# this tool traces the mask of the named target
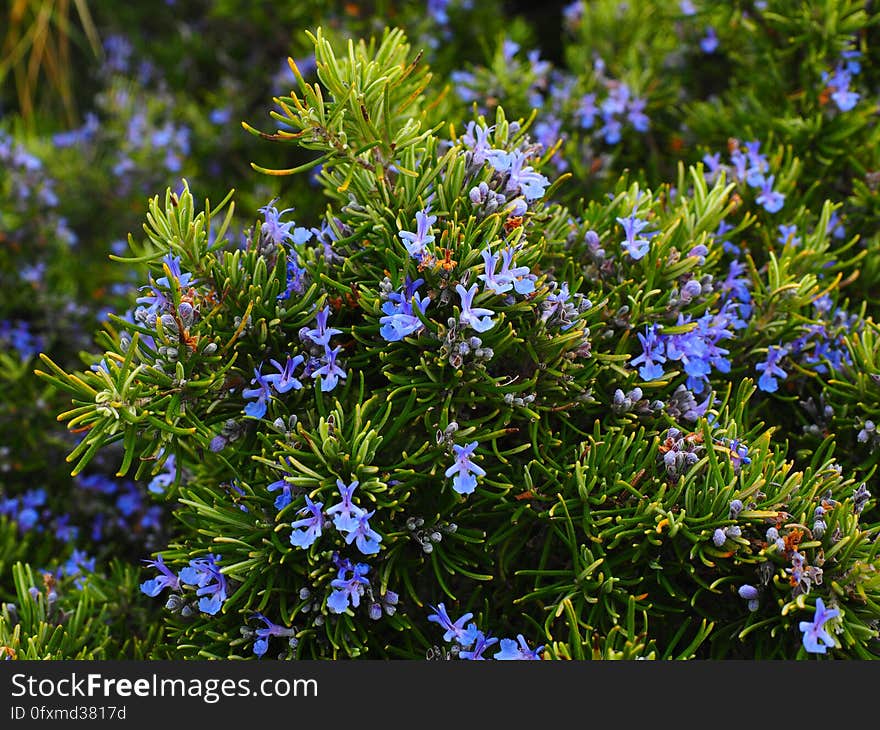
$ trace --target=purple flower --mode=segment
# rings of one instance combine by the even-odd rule
[[[158,577],[146,581],[140,585],[141,591],[147,595],[153,597],[157,595],[166,587],[175,590],[180,590],[180,578],[166,566],[161,555],[158,555],[156,560],[144,560],[147,567],[159,569],[160,573]]]
[[[225,577],[221,572],[217,564],[221,560],[219,555],[208,554],[205,558],[191,560],[188,566],[180,570],[180,579],[181,583],[197,587],[196,593],[199,598],[198,606],[201,611],[210,615],[214,615],[219,611],[227,597],[227,582]]]
[[[267,490],[271,492],[281,490],[281,492],[276,498],[274,504],[275,508],[280,511],[292,502],[291,484],[283,477],[267,486]]]
[[[471,151],[473,165],[478,167],[483,165],[488,158],[492,148],[487,138],[494,127],[487,127],[470,120],[467,126],[465,134],[462,137],[462,141]]]
[[[333,516],[334,527],[341,532],[347,533],[357,529],[358,525],[358,519],[365,514],[365,511],[352,503],[352,496],[354,491],[359,484],[357,480],[352,481],[347,487],[341,479],[337,479],[336,483],[341,497],[341,502],[334,505],[329,508],[326,513],[328,517]]]
[[[626,118],[636,131],[643,132],[647,132],[650,124],[650,120],[644,112],[646,104],[646,100],[634,96],[629,103]]]
[[[729,446],[730,457],[735,473],[740,471],[742,464],[751,464],[751,459],[748,455],[748,447],[737,438],[730,441]]]
[[[543,645],[531,650],[522,634],[518,634],[517,641],[510,639],[501,639],[500,650],[493,655],[496,660],[541,660],[540,654],[544,648]]]
[[[799,630],[803,632],[802,643],[807,652],[825,654],[828,647],[833,647],[835,643],[833,638],[824,626],[827,621],[840,615],[840,611],[836,609],[826,609],[822,599],[817,597],[815,613],[812,621],[803,621],[799,623]]]
[[[394,292],[387,295],[387,301],[383,303],[382,310],[385,315],[379,319],[381,336],[388,342],[399,341],[412,334],[420,332],[425,326],[415,313],[414,305],[424,314],[431,300],[427,297],[423,299],[416,290],[423,282],[422,278],[411,282],[408,277],[402,292]]]
[[[641,364],[639,369],[640,375],[645,382],[661,378],[665,374],[662,365],[666,360],[664,344],[659,335],[659,329],[657,323],[646,327],[645,335],[637,334],[642,346],[642,353],[630,361],[629,365],[632,367]]]
[[[581,127],[585,129],[589,129],[594,125],[596,116],[598,115],[599,111],[596,105],[596,96],[593,92],[583,96],[577,111]]]
[[[397,234],[402,239],[407,250],[412,257],[421,261],[427,252],[425,248],[426,244],[434,242],[435,237],[430,232],[430,228],[437,220],[437,215],[429,215],[429,208],[416,212],[416,219],[417,229],[415,233],[407,231],[401,231]]]
[[[247,399],[256,398],[254,402],[247,404],[244,408],[244,413],[249,416],[259,419],[265,415],[267,408],[267,403],[271,396],[270,381],[266,377],[262,375],[259,369],[255,368],[254,371],[255,376],[250,382],[258,387],[252,388],[247,388],[242,391],[243,397]]]
[[[453,490],[460,494],[470,494],[475,490],[477,483],[476,476],[483,476],[487,473],[482,468],[471,461],[471,457],[479,444],[476,440],[464,446],[453,445],[456,459],[455,463],[446,470],[445,476],[449,477],[455,475],[453,479]]]
[[[522,295],[528,294],[534,291],[534,282],[535,276],[531,274],[528,266],[513,266],[513,261],[514,249],[508,245],[501,251],[502,263],[502,267],[497,277],[502,281],[512,282],[515,292]]]
[[[487,246],[481,253],[484,263],[484,274],[479,274],[477,278],[483,280],[485,287],[494,292],[500,294],[509,291],[513,286],[511,281],[496,277],[495,270],[499,258],[491,252],[491,247]]]
[[[649,224],[648,222],[635,217],[635,209],[628,218],[616,218],[617,222],[623,227],[626,238],[621,244],[623,248],[634,260],[638,260],[645,256],[648,252],[650,247],[650,243],[649,239],[658,233],[657,231],[643,231]],[[641,233],[642,237],[637,238]]]
[[[459,653],[459,657],[463,660],[484,660],[483,653],[487,648],[498,642],[498,639],[494,637],[490,638],[481,631],[477,630],[474,624],[470,624],[469,629],[473,626],[475,637],[470,648],[466,649],[462,649]]]
[[[779,224],[778,229],[780,234],[778,240],[778,242],[784,246],[786,245],[797,246],[801,243],[801,239],[796,236],[797,231],[797,227],[795,224],[789,225]]]
[[[375,513],[375,511],[367,512],[362,510],[360,515],[357,516],[355,526],[345,537],[346,544],[350,545],[353,541],[363,554],[369,555],[378,553],[380,548],[379,545],[383,537],[369,526],[369,520]]]
[[[461,312],[459,318],[460,323],[464,326],[469,326],[478,332],[482,333],[492,328],[495,323],[491,318],[495,311],[484,308],[472,308],[473,300],[478,290],[478,286],[475,282],[467,291],[461,284],[457,284],[455,288],[461,299]]]
[[[760,153],[760,141],[751,141],[745,143],[749,165],[746,175],[746,181],[749,186],[757,188],[762,186],[764,179],[764,174],[769,168],[769,163],[765,155]]]
[[[543,197],[546,187],[550,184],[547,178],[534,170],[531,166],[524,166],[526,155],[515,149],[510,155],[509,177],[505,190],[509,193],[521,193],[529,201]]]
[[[296,252],[291,250],[287,252],[286,271],[286,284],[285,291],[278,294],[276,298],[280,300],[288,299],[292,293],[302,294],[305,289],[304,277],[307,272],[307,270],[299,265],[299,260]]]
[[[466,646],[473,643],[473,633],[465,628],[465,624],[474,616],[469,612],[464,614],[460,618],[453,622],[446,611],[444,603],[440,602],[436,607],[429,604],[429,607],[435,612],[428,616],[428,621],[439,624],[445,631],[442,639],[447,642],[454,641]],[[476,629],[475,625],[471,624]]]
[[[316,345],[321,346],[327,346],[331,337],[336,334],[341,334],[341,330],[327,326],[328,319],[330,312],[330,306],[325,306],[316,316],[316,328],[305,330],[304,335]]]
[[[711,54],[717,50],[719,42],[715,31],[712,26],[707,27],[705,36],[700,39],[700,46],[704,53]]]
[[[525,266],[512,268],[514,251],[508,245],[501,253],[502,268],[496,275],[495,268],[498,262],[498,257],[491,253],[489,246],[481,252],[485,266],[485,271],[477,277],[483,280],[486,288],[499,294],[505,293],[513,288],[520,294],[527,294],[534,291],[534,277],[530,273],[529,268]]]
[[[313,503],[308,496],[304,494],[306,506],[299,510],[299,514],[306,514],[310,516],[291,522],[292,531],[290,538],[291,545],[305,549],[312,545],[322,533],[322,528],[324,524],[324,516],[321,510],[323,503]]]
[[[294,221],[281,222],[281,217],[295,209],[291,208],[285,209],[279,212],[274,206],[276,198],[266,205],[258,209],[264,216],[264,222],[261,227],[262,234],[269,240],[280,246],[289,241],[297,245],[304,243],[312,237],[312,232],[308,229],[300,227],[290,231],[295,225]]]
[[[768,212],[773,213],[777,212],[783,207],[784,203],[785,195],[772,189],[775,178],[774,174],[766,177],[761,187],[761,194],[756,198],[756,202],[763,206]]]
[[[703,156],[702,161],[704,165],[704,176],[707,182],[711,184],[718,176],[722,168],[720,160],[720,153],[715,153],[711,155],[707,153]],[[719,237],[721,234],[716,233]]]
[[[325,353],[323,361],[323,365],[312,372],[311,377],[316,378],[322,375],[321,389],[323,392],[332,391],[337,384],[340,378],[345,379],[348,375],[337,365],[336,360],[338,354],[342,349],[340,345],[331,350],[329,346],[325,345]]]
[[[341,564],[336,580],[331,581],[331,586],[334,590],[327,601],[327,607],[333,613],[340,614],[345,612],[350,605],[355,608],[359,606],[360,598],[364,592],[364,585],[369,586],[369,580],[364,577],[369,571],[369,566],[360,562],[352,567],[347,560]],[[351,578],[346,577],[349,571],[353,572]]]
[[[834,101],[840,110],[845,112],[851,110],[857,103],[860,97],[859,93],[850,90],[850,86],[852,74],[851,70],[839,63],[830,77],[827,73],[823,73],[823,79],[826,83],[830,92],[830,96]]]
[[[266,627],[257,629],[255,632],[258,638],[253,645],[253,651],[257,656],[262,657],[268,649],[268,639],[273,636],[286,637],[292,637],[296,633],[294,629],[285,627],[275,624],[261,613],[256,613],[254,617],[264,622]]]
[[[783,346],[770,346],[768,349],[767,357],[765,362],[756,364],[756,370],[762,374],[758,382],[759,388],[765,392],[774,392],[779,388],[775,378],[786,379],[787,373],[779,367],[778,361],[787,354],[787,349]]]
[[[264,380],[272,385],[276,391],[280,394],[286,393],[292,389],[299,390],[302,388],[302,384],[294,375],[295,370],[304,360],[303,356],[299,355],[293,357],[288,356],[283,367],[276,359],[270,359],[270,364],[274,366],[278,372],[277,374],[271,374],[264,376]]]

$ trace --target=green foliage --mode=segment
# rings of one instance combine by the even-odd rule
[[[234,210],[228,200],[197,213],[189,188],[151,200],[142,245],[131,238],[128,264],[147,263],[157,311],[112,318],[100,336],[102,366],[71,373],[45,355],[38,375],[74,398],[62,419],[87,433],[68,457],[77,473],[108,444],[123,442],[118,475],[155,476],[174,454],[177,472],[165,491],[180,527],[162,557],[174,570],[215,553],[226,585],[221,609],[208,612],[190,579],[172,591],[159,656],[244,657],[254,652],[255,613],[279,622],[294,638],[279,657],[418,657],[435,644],[427,608],[443,601],[474,614],[481,628],[530,636],[551,658],[805,658],[798,627],[817,594],[839,609],[833,651],[841,656],[874,656],[878,597],[874,532],[855,476],[846,476],[827,437],[793,460],[778,432],[792,411],[774,407],[798,395],[755,395],[756,367],[779,342],[792,342],[816,324],[815,301],[838,292],[842,278],[864,255],[833,244],[828,225],[833,203],[814,211],[796,193],[804,167],[789,147],[779,146],[767,158],[781,192],[799,202],[798,229],[812,227],[797,247],[779,242],[769,216],[746,185],[719,178],[709,186],[700,167],[679,166],[677,184],[650,189],[623,176],[608,197],[571,208],[551,201],[564,179],[514,209],[483,210],[469,191],[501,188],[509,178],[473,160],[473,144],[448,129],[424,95],[432,76],[398,29],[338,53],[318,29],[314,34],[317,82],[297,74],[298,89],[279,99],[278,131],[253,133],[318,153],[307,164],[269,174],[288,175],[319,165],[332,257],[315,234],[291,246],[276,232],[281,214],[267,206],[240,248],[225,239]],[[733,275],[723,242],[735,240],[745,253],[744,284],[750,291],[748,321],[725,341],[731,363],[712,376],[714,392],[698,417],[670,407],[694,373],[670,359],[662,377],[643,381],[628,363],[640,349],[635,335],[660,322],[665,337],[693,336],[707,311],[722,323],[731,293],[710,283]],[[247,387],[299,350],[316,359],[303,333],[325,307],[338,334],[344,378],[335,384],[305,373],[298,388],[265,396],[266,414],[248,410]],[[803,359],[788,380],[859,405],[862,419],[875,414],[870,398],[875,326],[862,309],[857,330],[843,333],[853,364],[823,370]],[[487,275],[484,251],[507,247],[533,276],[533,292],[502,296],[484,286],[475,303],[490,308],[494,323],[471,348],[456,285]],[[382,545],[364,558],[330,521],[306,549],[291,543],[291,523],[306,513],[307,499],[328,507],[351,481]],[[409,335],[390,339],[382,333],[390,294],[419,277],[429,300]],[[499,105],[486,142],[502,155],[534,154],[527,119],[510,122]],[[337,611],[333,598],[343,556],[370,566],[362,604]],[[483,471],[472,494],[455,489],[446,474],[456,447],[477,441],[474,461]],[[618,254],[622,219],[645,219],[657,233],[642,259]],[[400,235],[427,206],[437,222],[422,254],[414,258]],[[680,293],[688,280],[703,280],[705,292],[686,300]],[[751,611],[736,590],[753,585],[761,597]],[[873,474],[873,462],[847,461],[852,474]],[[382,607],[390,594],[400,595],[395,612],[381,620]],[[625,392],[636,393],[637,408],[621,406]],[[793,555],[807,567],[794,576]],[[735,444],[749,444],[746,461]]]

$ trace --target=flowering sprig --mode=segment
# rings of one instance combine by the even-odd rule
[[[459,494],[472,494],[477,485],[477,477],[485,476],[485,470],[471,460],[478,445],[476,440],[463,446],[456,444],[452,445],[455,455],[455,463],[446,470],[445,475],[453,478],[453,489]]]
[[[428,621],[438,624],[444,631],[443,640],[455,644],[456,654],[462,660],[485,660],[484,652],[492,645],[498,644],[499,639],[488,635],[478,628],[476,623],[472,621],[473,613],[467,612],[454,621],[450,617],[443,602],[435,606],[429,605],[433,612],[428,615]],[[500,638],[500,649],[492,656],[496,660],[541,660],[544,646],[530,649],[523,635],[519,634],[516,640]]]

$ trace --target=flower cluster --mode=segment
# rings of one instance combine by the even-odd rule
[[[432,611],[427,620],[438,624],[444,631],[443,640],[448,643],[453,643],[456,657],[465,660],[485,660],[484,652],[490,647],[499,643],[499,639],[486,634],[478,628],[475,622],[471,621],[473,613],[467,612],[454,621],[450,618],[443,602],[431,607]],[[516,640],[508,639],[500,639],[500,649],[491,657],[497,660],[541,660],[544,646],[531,649],[523,635],[519,634]]]
[[[680,364],[687,377],[686,387],[697,394],[704,394],[708,390],[710,374],[714,371],[725,373],[730,372],[729,350],[721,346],[721,342],[734,337],[733,331],[739,324],[737,303],[729,300],[717,314],[706,311],[704,315],[695,320],[688,314],[680,313],[675,326],[693,325],[684,332],[670,335],[663,334],[661,325],[655,324],[647,326],[644,334],[637,333],[643,351],[628,362],[631,367],[639,366],[639,374],[644,382],[660,379],[666,375],[664,365]]]
[[[774,189],[775,174],[770,174],[770,163],[766,155],[760,152],[761,142],[756,140],[747,142],[742,147],[736,139],[729,144],[729,164],[721,163],[721,153],[707,154],[703,156],[704,174],[708,182],[713,182],[723,170],[727,174],[728,178],[758,191],[754,201],[770,213],[775,213],[781,210],[785,201],[785,194]]]
[[[847,49],[841,55],[841,59],[831,73],[822,71],[822,80],[825,85],[824,94],[834,101],[840,111],[845,112],[852,110],[856,105],[861,97],[860,93],[853,91],[850,87],[854,76],[858,75],[861,70],[861,52],[855,49]]]
[[[167,588],[171,589],[172,593],[165,606],[185,617],[192,615],[196,607],[203,613],[212,616],[217,614],[221,609],[228,596],[228,581],[219,566],[221,555],[207,554],[204,558],[194,558],[176,574],[166,566],[161,555],[155,560],[145,560],[146,565],[159,570],[159,575],[142,583],[139,587],[143,593],[153,598]],[[189,599],[186,589],[194,590],[194,600]]]
[[[354,542],[361,554],[370,555],[378,553],[382,536],[370,527],[369,522],[375,511],[367,511],[352,502],[353,494],[359,483],[356,479],[347,486],[341,479],[337,479],[337,486],[341,500],[324,511],[322,502],[312,502],[308,495],[304,495],[306,505],[300,510],[300,514],[308,515],[290,524],[293,529],[290,539],[292,545],[304,549],[310,547],[320,536],[328,518],[332,518],[334,528],[345,536],[345,542],[349,545]]]
[[[402,340],[408,336],[416,334],[424,329],[424,324],[416,313],[416,309],[424,315],[431,301],[429,297],[422,297],[418,289],[425,280],[421,279],[412,280],[408,277],[399,291],[383,291],[383,296],[385,300],[382,305],[383,316],[379,319],[380,326],[380,334],[386,341],[393,342]]]

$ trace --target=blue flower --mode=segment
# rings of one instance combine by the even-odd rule
[[[666,361],[664,353],[665,347],[663,342],[660,338],[658,325],[654,324],[649,327],[647,325],[645,335],[637,334],[642,346],[642,353],[628,362],[631,367],[641,364],[639,369],[640,375],[645,382],[661,378],[664,374],[662,363]]]
[[[324,524],[324,516],[321,510],[323,506],[322,502],[313,503],[307,495],[305,496],[306,507],[299,509],[299,514],[306,514],[310,516],[294,521],[291,525],[293,531],[290,537],[290,543],[296,547],[307,548],[313,544],[322,533],[322,528]]]
[[[316,321],[317,325],[315,328],[306,330],[303,334],[316,345],[321,346],[327,346],[331,337],[336,334],[341,334],[341,330],[332,327],[328,328],[327,323],[330,312],[330,307],[326,305],[316,316]]]
[[[525,639],[522,634],[519,634],[516,641],[509,639],[501,639],[500,650],[493,656],[497,660],[541,660],[540,653],[544,650],[544,645],[540,646],[533,650],[529,648]]]
[[[487,138],[494,127],[487,127],[482,124],[478,124],[474,121],[470,121],[467,126],[466,131],[462,137],[462,142],[470,149],[472,157],[472,164],[477,167],[481,166],[485,163],[492,148]]]
[[[358,519],[365,514],[365,510],[353,504],[351,500],[354,491],[359,484],[357,480],[352,481],[347,487],[341,479],[337,479],[337,485],[342,501],[334,505],[329,508],[326,513],[329,518],[332,514],[334,525],[338,531],[347,533],[356,530],[358,526]]]
[[[709,184],[713,183],[717,178],[722,169],[722,166],[720,160],[720,153],[710,154],[707,153],[701,158],[704,166],[704,177]],[[722,235],[717,233],[716,233],[716,235]],[[723,219],[721,222],[724,223]]]
[[[292,389],[299,390],[303,387],[301,382],[294,375],[294,371],[304,360],[303,356],[299,355],[293,357],[288,356],[283,367],[276,359],[270,359],[270,364],[274,366],[278,372],[264,376],[264,380],[272,385],[277,393],[282,394],[287,392]]]
[[[180,590],[180,578],[166,566],[161,555],[158,555],[156,560],[144,560],[146,566],[158,569],[161,574],[157,577],[146,581],[140,585],[141,591],[147,595],[153,597],[157,595],[165,588],[170,588],[173,590]]]
[[[800,238],[796,236],[797,230],[796,224],[789,225],[779,224],[778,229],[780,234],[778,240],[779,244],[786,245],[796,246],[800,244],[801,240]]]
[[[756,202],[763,206],[768,212],[773,213],[777,212],[783,207],[784,203],[785,195],[773,190],[772,187],[775,179],[775,175],[769,175],[763,182],[760,195],[756,198]]]
[[[74,577],[74,585],[78,588],[83,588],[86,574],[94,572],[96,561],[95,557],[89,558],[86,552],[75,548],[71,555],[65,563],[61,565],[58,571],[58,577]]]
[[[292,502],[291,485],[284,477],[290,476],[289,472],[285,472],[284,476],[274,482],[267,485],[267,490],[271,492],[281,490],[279,495],[275,499],[274,505],[277,510],[281,510]]]
[[[192,586],[197,588],[196,594],[199,598],[198,606],[201,611],[210,615],[214,615],[219,611],[227,597],[227,582],[225,577],[221,572],[217,564],[220,560],[220,556],[209,554],[203,558],[190,560],[189,566],[182,569],[179,574],[181,583]]]
[[[534,291],[534,275],[530,274],[529,268],[525,266],[512,268],[514,251],[512,247],[508,246],[501,251],[501,270],[496,275],[495,270],[499,258],[492,253],[489,246],[481,252],[485,265],[483,274],[478,275],[479,279],[483,280],[486,288],[498,294],[506,293],[513,287],[518,294],[527,294]]]
[[[469,625],[474,629],[465,628],[466,623],[474,616],[471,612],[466,613],[453,622],[446,611],[444,603],[440,602],[436,607],[429,604],[429,607],[435,612],[428,616],[428,621],[439,624],[445,631],[443,638],[445,642],[455,641],[466,646],[473,643],[476,628],[474,624]]]
[[[501,252],[502,262],[502,266],[498,276],[500,280],[512,283],[515,291],[519,294],[524,295],[533,292],[535,288],[534,283],[535,276],[531,274],[528,266],[521,266],[517,267],[513,266],[513,261],[514,249],[508,245]]]
[[[387,299],[381,307],[385,315],[379,319],[381,336],[387,341],[392,342],[401,340],[424,329],[424,325],[415,312],[414,306],[424,314],[431,300],[427,297],[423,299],[416,290],[423,282],[422,278],[412,281],[408,277],[401,292],[393,292],[386,295]]]
[[[531,166],[523,166],[527,158],[522,152],[516,150],[511,153],[508,171],[509,175],[505,190],[510,193],[521,193],[529,201],[543,197],[546,188],[550,184],[547,178],[534,170]]]
[[[180,288],[187,287],[190,283],[192,278],[192,274],[187,272],[182,272],[180,266],[181,258],[170,253],[162,257],[163,268],[167,276],[160,277],[156,281],[157,284],[166,288],[172,288],[168,276],[176,281]]]
[[[378,553],[380,548],[379,544],[382,540],[382,536],[370,527],[369,520],[375,513],[375,511],[367,512],[362,510],[360,515],[356,516],[356,524],[354,528],[348,532],[345,538],[346,543],[350,545],[353,541],[363,554],[369,555]]]
[[[327,607],[333,613],[340,614],[345,612],[350,605],[355,608],[359,606],[361,597],[364,592],[364,585],[370,586],[369,580],[365,576],[369,571],[369,566],[360,562],[352,567],[347,561],[342,563],[337,576],[331,583],[333,590],[327,601]],[[348,579],[347,572],[352,571],[352,576]]]
[[[265,627],[256,629],[255,633],[258,638],[253,645],[253,653],[259,657],[262,657],[268,649],[268,641],[271,636],[282,637],[292,637],[296,633],[295,629],[281,626],[274,623],[261,613],[256,613],[253,617],[265,622]]]
[[[775,392],[778,388],[778,384],[775,378],[786,379],[787,373],[779,367],[778,363],[787,353],[787,348],[783,346],[769,346],[767,354],[766,362],[756,364],[756,370],[762,374],[758,382],[759,388],[765,392]]]
[[[845,112],[851,110],[857,103],[860,98],[860,94],[849,89],[853,73],[852,68],[848,63],[846,67],[842,64],[838,64],[834,72],[830,77],[827,73],[823,73],[823,79],[827,84],[831,99],[834,100],[840,110]],[[856,61],[854,67],[861,69]]]
[[[840,615],[840,611],[836,609],[826,609],[822,598],[817,598],[814,617],[812,621],[803,621],[799,623],[799,630],[803,632],[802,643],[807,652],[825,654],[828,647],[833,647],[835,643],[833,638],[824,626],[827,621]]]
[[[459,653],[459,657],[463,660],[484,660],[483,653],[486,649],[494,644],[498,643],[498,638],[486,636],[482,631],[476,630],[474,633],[474,639],[470,648],[462,649]],[[475,624],[470,624],[469,628],[473,626],[475,630]]]
[[[647,132],[650,125],[650,121],[648,116],[644,112],[646,104],[646,100],[634,97],[629,102],[626,118],[636,131],[643,132]]]
[[[430,227],[437,221],[437,216],[433,215],[429,215],[429,208],[416,212],[416,219],[417,229],[415,233],[407,231],[401,231],[397,234],[402,239],[407,250],[410,255],[420,261],[425,257],[426,251],[425,247],[428,243],[432,243],[435,237],[430,232]]]
[[[460,494],[470,494],[475,490],[477,483],[476,476],[484,476],[487,472],[470,460],[478,444],[476,440],[464,446],[453,445],[456,459],[455,463],[446,470],[445,476],[449,477],[455,475],[453,481],[453,490]]]
[[[644,257],[648,252],[650,248],[650,238],[657,235],[658,231],[643,231],[649,224],[648,222],[635,217],[635,209],[628,218],[616,218],[617,221],[624,229],[626,240],[621,242],[624,251],[630,255],[634,260],[638,260]]]
[[[596,96],[593,92],[585,95],[581,98],[577,112],[579,120],[580,126],[585,129],[589,129],[594,125],[596,116],[600,113],[596,105]]]
[[[613,145],[617,144],[621,138],[622,125],[620,121],[611,115],[604,114],[603,119],[604,123],[599,132],[603,137],[606,144]]]
[[[267,402],[271,397],[271,381],[266,377],[262,375],[259,369],[255,368],[254,371],[255,376],[250,382],[258,387],[252,388],[247,388],[242,391],[243,397],[247,399],[256,398],[254,402],[247,404],[243,409],[245,414],[254,418],[260,419],[265,415],[267,408]]]
[[[464,326],[469,326],[478,332],[482,333],[492,328],[495,323],[491,318],[495,311],[484,308],[473,308],[473,300],[478,290],[478,286],[475,282],[467,291],[461,284],[457,284],[455,288],[461,299],[461,310],[459,318],[460,323]]]
[[[322,375],[321,390],[324,392],[332,391],[337,384],[340,378],[344,379],[347,377],[346,372],[337,365],[336,360],[338,354],[342,349],[340,345],[331,350],[329,346],[325,345],[325,352],[323,360],[323,364],[312,372],[311,377],[316,378]]]
[[[269,240],[280,246],[289,241],[296,245],[304,243],[312,237],[311,230],[301,227],[293,229],[295,225],[294,221],[281,222],[281,217],[295,209],[291,208],[285,209],[279,212],[274,206],[276,198],[266,205],[258,209],[264,216],[264,222],[261,227],[262,234]]]
[[[717,50],[719,42],[715,31],[712,26],[707,27],[705,36],[700,39],[700,48],[707,54],[712,54]]]
[[[278,294],[276,298],[280,300],[288,299],[292,293],[302,294],[305,289],[304,277],[307,272],[305,268],[300,266],[298,257],[295,251],[289,251],[287,254],[286,269],[286,290]]]

